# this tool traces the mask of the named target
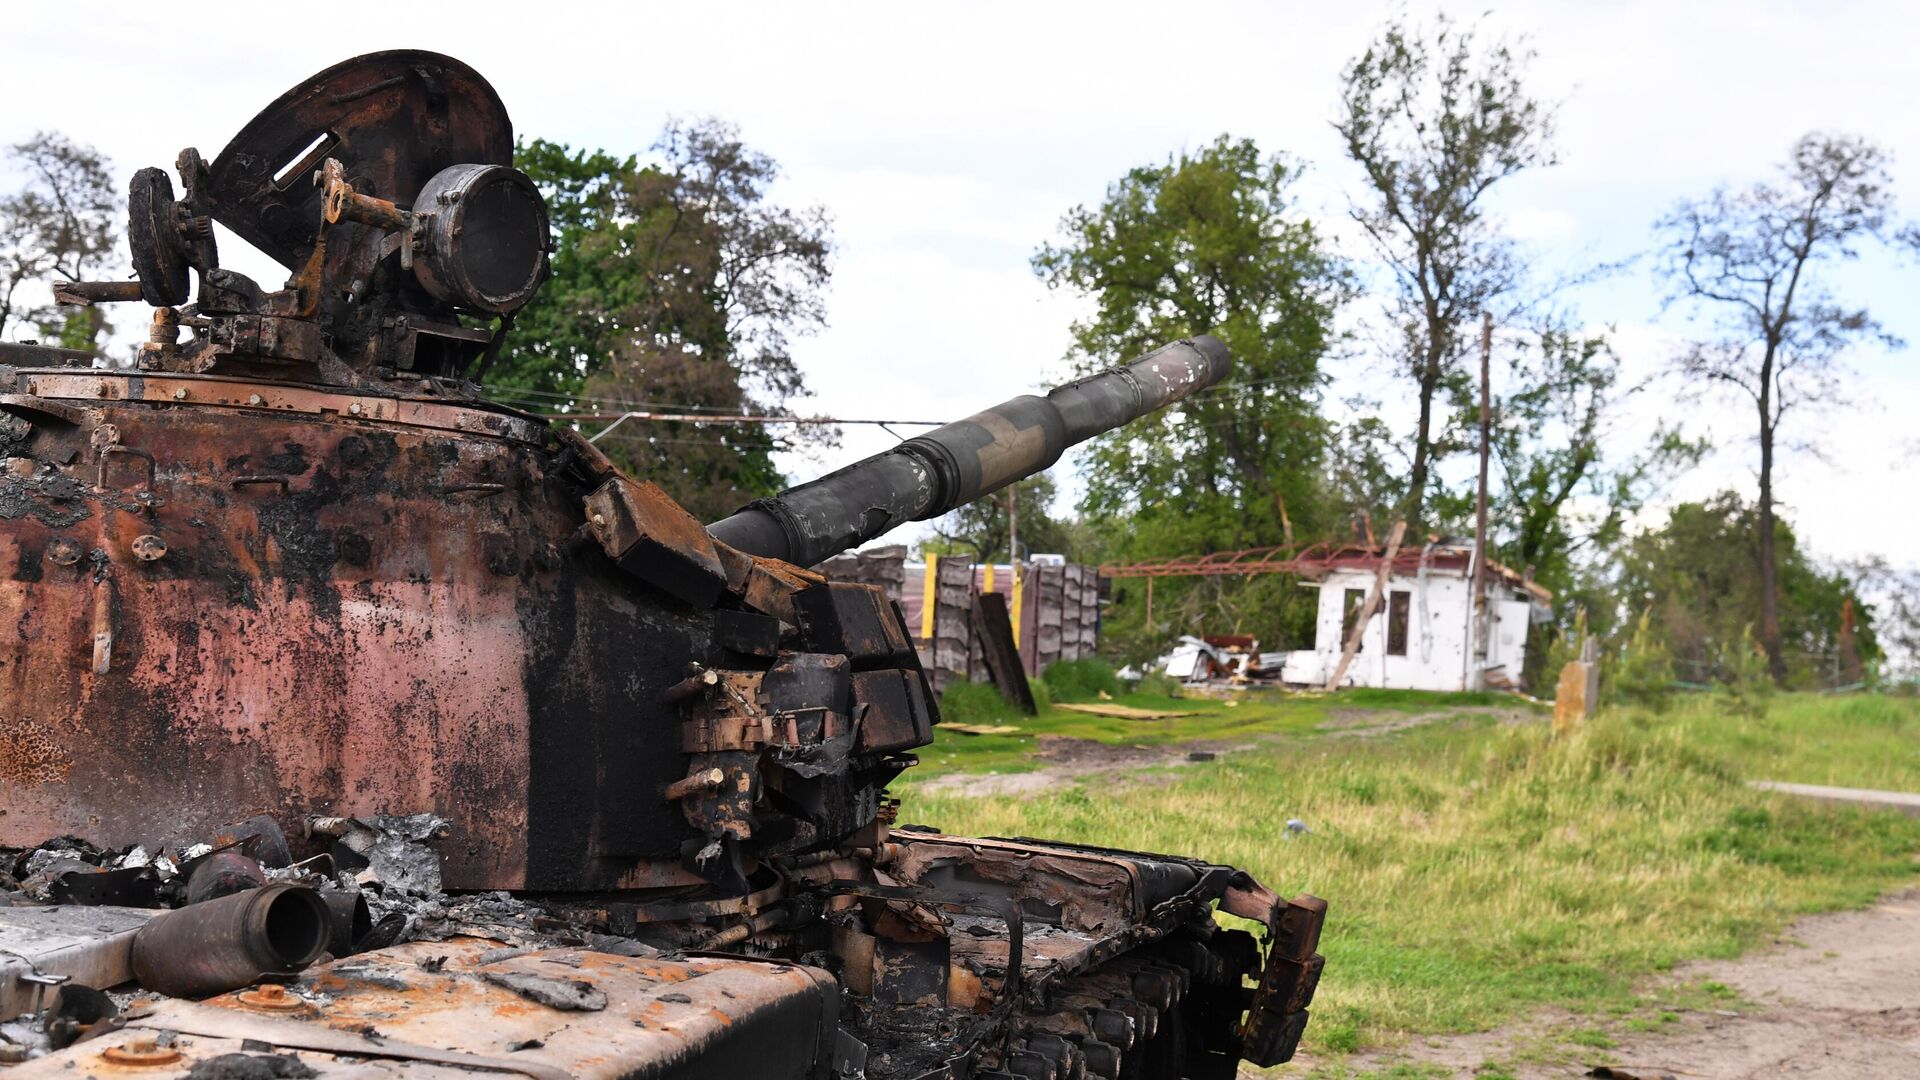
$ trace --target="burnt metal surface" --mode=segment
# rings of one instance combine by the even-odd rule
[[[0,820],[0,844],[26,844],[69,831],[106,845],[153,844],[231,819],[236,811],[273,810],[295,836],[304,817],[423,807],[457,814],[445,878],[450,887],[577,887],[616,880],[623,866],[594,867],[601,857],[678,856],[681,828],[651,819],[648,790],[678,777],[676,762],[652,750],[645,715],[667,726],[673,711],[652,698],[679,673],[630,663],[633,656],[710,656],[710,629],[683,611],[636,608],[618,570],[569,540],[582,523],[581,489],[548,474],[553,456],[519,441],[521,420],[467,407],[342,396],[277,385],[88,374],[18,373],[0,409],[35,426],[0,476],[0,611],[28,647],[0,672],[0,712],[9,730],[0,759],[9,813]],[[150,534],[167,542],[163,558],[138,558],[134,541]],[[393,415],[423,418],[433,427],[378,419]]]
[[[234,137],[212,162],[208,197],[216,220],[291,270],[301,266],[311,254],[321,217],[322,192],[310,180],[329,157],[341,162],[348,179],[364,194],[408,204],[437,172],[455,164],[511,164],[513,132],[506,109],[491,86],[474,70],[451,57],[422,51],[404,50],[359,56],[318,73],[267,106]]]
[[[300,971],[324,953],[331,936],[331,915],[319,893],[302,885],[283,884],[263,885],[157,915],[134,935],[131,960],[134,978],[145,988],[173,996],[200,997],[246,987],[265,975]]]
[[[505,109],[488,83],[460,61],[419,50],[364,55],[327,69],[290,90],[247,125],[209,165],[193,147],[181,151],[174,165],[183,187],[178,197],[166,170],[150,167],[136,171],[128,197],[127,232],[136,281],[57,282],[56,300],[70,304],[146,301],[156,306],[149,338],[139,349],[138,367],[150,371],[245,374],[345,386],[393,388],[415,377],[452,378],[485,371],[511,327],[514,314],[547,278],[552,240],[543,197],[531,179],[511,166],[512,130]],[[213,230],[218,221],[292,271],[278,290],[221,267]]]
[[[57,905],[45,907],[0,906],[0,1016],[11,1017],[27,1012],[44,989],[22,979],[37,973],[97,987],[120,985],[132,978],[131,953],[133,936],[155,914],[147,909]]]
[[[485,402],[473,383],[546,273],[546,220],[535,189],[508,166],[513,134],[492,88],[457,60],[397,51],[338,64],[282,96],[208,165],[195,150],[136,176],[128,211],[138,281],[63,283],[63,303],[157,302],[134,368],[100,368],[90,354],[0,343],[0,624],[14,629],[0,674],[0,995],[26,1014],[0,1017],[0,1061],[26,1076],[190,1071],[195,1077],[505,1073],[531,1077],[1162,1078],[1230,1075],[1240,1057],[1268,1064],[1292,1056],[1319,978],[1320,900],[1282,900],[1237,870],[1186,858],[896,828],[887,787],[934,737],[940,714],[900,608],[878,586],[831,582],[798,565],[1031,474],[1080,442],[1220,380],[1228,357],[1211,337],[1173,344],[1123,368],[994,408],[705,528],[656,486],[625,475],[580,434]],[[213,220],[266,249],[292,273],[273,291],[218,266]],[[103,992],[118,983],[164,995],[123,1013]],[[12,913],[41,911],[63,913],[36,933]],[[1250,919],[1258,934],[1217,926],[1216,910]]]
[[[618,956],[582,949],[539,949],[499,958],[500,942],[470,939],[399,946],[317,968],[273,995],[238,993],[198,1005],[168,1001],[134,1012],[123,1031],[8,1070],[9,1077],[67,1076],[76,1061],[97,1077],[147,1074],[113,1062],[110,1049],[151,1043],[158,1033],[174,1033],[171,1076],[228,1053],[291,1054],[316,1074],[471,1077],[478,1071],[554,1080],[664,1077],[707,1080],[748,1076],[796,1080],[819,1075],[833,1043],[840,993],[828,973],[799,965],[714,957],[677,960]]]

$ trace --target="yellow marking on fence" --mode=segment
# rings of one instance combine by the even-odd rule
[[[1020,564],[1016,561],[1010,566],[1011,584],[1011,620],[1014,645],[1018,650],[1021,634],[1021,616],[1023,591],[1021,585]]]
[[[925,578],[923,589],[923,605],[920,636],[924,639],[932,639],[935,634],[935,616],[938,598],[937,579],[938,555],[926,554]]]

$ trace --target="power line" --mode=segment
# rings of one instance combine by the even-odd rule
[[[588,403],[618,408],[659,408],[693,410],[717,410],[729,407],[689,402],[664,402],[579,393],[566,393],[503,387],[489,389],[488,394],[495,399],[516,398],[524,402],[549,401],[559,404]]]
[[[776,424],[815,425],[873,425],[940,426],[947,421],[787,416],[748,414],[691,414],[663,413],[636,410],[618,413],[565,413],[539,414],[543,419],[591,422],[617,421],[622,419],[661,422],[733,425],[748,424],[770,425]]]

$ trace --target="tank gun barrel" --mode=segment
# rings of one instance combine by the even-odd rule
[[[1024,395],[952,423],[828,475],[755,502],[708,527],[713,537],[743,552],[809,566],[879,536],[908,521],[938,516],[1053,465],[1065,449],[1174,403],[1223,379],[1232,364],[1228,348],[1214,337],[1202,335],[1165,346],[1130,363],[1052,389],[1044,396]]]

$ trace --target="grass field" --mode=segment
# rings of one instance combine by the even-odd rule
[[[1097,716],[1043,706],[1038,717],[1022,717],[1009,710],[990,686],[960,683],[942,701],[944,719],[1020,727],[1016,735],[968,735],[937,728],[935,744],[918,752],[922,763],[908,774],[919,782],[947,772],[998,773],[1027,771],[1040,766],[1034,754],[1039,736],[1052,736],[1087,739],[1118,745],[1158,746],[1201,741],[1233,742],[1251,737],[1308,736],[1330,721],[1357,710],[1410,716],[1450,708],[1526,709],[1525,702],[1500,694],[1437,694],[1359,689],[1332,695],[1251,694],[1229,705],[1227,701],[1149,693],[1130,693],[1112,700],[1127,707],[1194,714],[1156,722]],[[1094,701],[1092,696],[1076,695],[1075,700]]]
[[[1683,701],[1665,715],[1611,710],[1571,737],[1555,740],[1536,712],[1516,723],[1508,699],[1353,692],[1330,697],[1254,696],[1241,703],[1121,700],[1196,709],[1197,715],[1173,721],[1106,720],[1048,709],[1010,736],[939,736],[901,793],[904,820],[970,834],[1025,835],[1193,855],[1246,867],[1279,892],[1309,891],[1329,899],[1328,962],[1307,1044],[1338,1075],[1340,1054],[1421,1034],[1481,1030],[1548,1004],[1627,1026],[1662,1023],[1672,999],[1642,1000],[1650,977],[1685,959],[1734,956],[1801,914],[1855,905],[1917,880],[1920,821],[1878,813],[1813,808],[1747,788],[1751,777],[1920,791],[1920,700],[1880,697],[1779,697],[1765,721],[1727,718],[1708,697]],[[1109,772],[1018,799],[973,797],[926,783],[929,774],[1029,769],[1039,733],[1143,745],[1214,738],[1244,748],[1207,763],[1135,774]],[[1315,729],[1362,709],[1425,716],[1427,724],[1371,738],[1337,737]],[[1312,832],[1289,837],[1287,819],[1301,818]],[[1505,717],[1473,708],[1498,700]],[[1604,1032],[1570,1036],[1597,1046]]]

